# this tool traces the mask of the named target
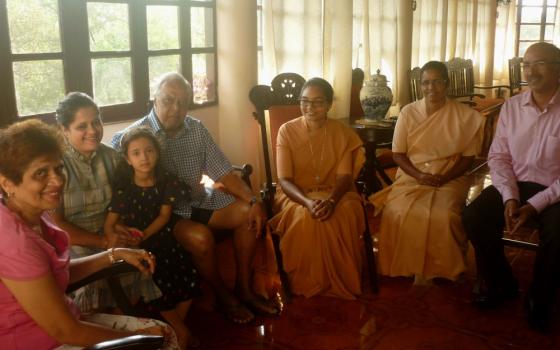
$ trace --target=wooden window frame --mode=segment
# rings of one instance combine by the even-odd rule
[[[61,59],[63,63],[65,93],[73,91],[81,91],[93,96],[93,85],[91,60],[97,58],[110,58],[125,57],[131,59],[132,102],[100,107],[104,122],[120,122],[137,118],[146,114],[151,105],[149,79],[149,57],[168,55],[180,55],[181,74],[192,83],[192,64],[193,54],[214,54],[213,67],[207,70],[214,69],[214,77],[218,80],[217,50],[216,0],[208,1],[182,0],[58,0],[59,8],[59,21],[61,44],[61,53],[11,54],[7,8],[7,0],[0,0],[0,76],[5,77],[0,85],[0,127],[24,118],[37,117],[50,121],[54,121],[54,112],[25,116],[18,116],[13,70],[13,62],[34,60]],[[102,51],[90,52],[87,7],[87,2],[128,4],[129,18],[130,47],[129,51]],[[146,14],[148,5],[173,5],[178,7],[179,49],[148,50],[147,35],[147,21]],[[191,8],[212,8],[213,47],[191,48]],[[218,104],[217,80],[214,85],[216,89],[214,100],[200,104],[191,103],[191,109]],[[53,110],[57,107],[52,105]]]
[[[546,22],[546,12],[547,7],[553,7],[547,5],[547,0],[543,0],[540,6],[541,10],[541,19],[540,23],[522,23],[521,18],[522,8],[533,7],[538,7],[536,6],[531,6],[523,5],[524,0],[517,0],[516,6],[517,6],[516,32],[515,47],[515,52],[516,56],[519,56],[519,50],[520,42],[524,42],[535,43],[541,41],[552,43],[552,40],[545,40],[545,30],[547,25],[554,25],[555,23]],[[521,25],[532,25],[540,27],[540,33],[539,40],[520,40],[520,33]]]

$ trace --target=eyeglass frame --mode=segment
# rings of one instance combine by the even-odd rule
[[[529,62],[522,62],[521,64],[521,68],[524,70],[528,69],[532,67],[542,67],[548,64],[560,64],[560,61],[553,61],[541,60],[537,60],[539,61]]]
[[[171,96],[167,95],[163,95],[159,96],[155,96],[154,99],[154,103],[156,100],[160,102],[164,107],[169,108],[173,106],[178,105],[178,108],[188,108],[190,103],[190,101],[185,99],[175,98]]]
[[[432,80],[422,80],[420,81],[420,85],[423,87],[427,87],[431,85],[434,86],[443,86],[447,84],[449,80],[445,79],[434,79]]]
[[[298,99],[298,101],[301,107],[313,107],[313,108],[317,107],[321,107],[325,105],[326,105],[327,101],[325,100],[314,100],[302,99]]]

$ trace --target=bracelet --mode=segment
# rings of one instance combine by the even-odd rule
[[[336,205],[336,201],[332,198],[330,198],[326,200],[328,201],[328,202],[332,204],[333,207],[337,206]]]
[[[115,264],[116,262],[114,254],[115,249],[113,246],[109,251],[108,249],[108,254],[109,260],[111,265]]]

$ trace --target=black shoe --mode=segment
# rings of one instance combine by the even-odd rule
[[[518,286],[516,282],[512,282],[508,287],[497,288],[493,289],[487,289],[481,292],[474,296],[474,303],[478,308],[483,309],[489,309],[494,308],[498,306],[505,300],[516,298],[519,294]]]
[[[534,298],[533,298],[528,294],[525,299],[525,307],[527,314],[527,320],[530,327],[531,328],[537,331],[544,333],[548,332],[550,328],[551,312],[551,307],[545,304],[536,302]]]

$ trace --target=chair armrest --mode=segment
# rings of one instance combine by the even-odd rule
[[[103,279],[120,274],[138,271],[137,269],[125,262],[118,262],[108,267],[98,271],[80,280],[70,284],[66,290],[67,294],[68,293],[72,292],[92,282]]]
[[[164,340],[164,336],[144,335],[136,335],[113,340],[107,341],[85,348],[84,350],[144,350],[154,350],[159,349],[162,347]]]
[[[252,166],[249,164],[243,164],[242,166],[232,165],[233,169],[240,172],[241,177],[248,186],[251,187],[250,176],[252,174],[253,170]]]
[[[511,87],[507,85],[503,85],[487,86],[481,86],[475,85],[474,88],[477,89],[493,90],[496,89],[498,90],[497,95],[497,97],[501,98],[502,96],[502,89],[506,89],[510,91],[510,95],[511,93]]]
[[[475,85],[474,88],[479,89],[491,89],[502,88],[509,89],[510,87],[506,85],[487,86],[479,86]]]
[[[487,97],[486,96],[482,94],[472,93],[473,94],[469,94],[453,95],[448,95],[448,97],[453,98],[469,97],[471,99],[475,97],[483,98]],[[462,100],[461,102],[463,102]]]

